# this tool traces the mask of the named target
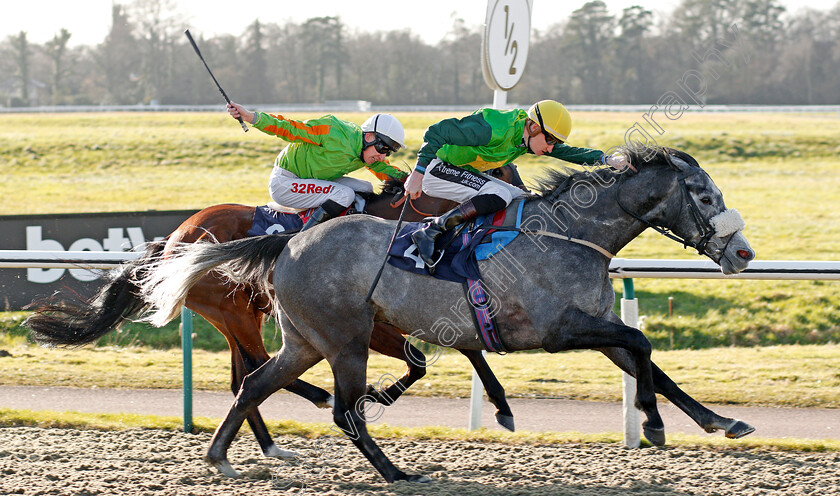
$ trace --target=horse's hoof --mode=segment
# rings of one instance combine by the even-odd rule
[[[407,482],[424,483],[429,483],[433,481],[433,479],[427,476],[414,474],[415,475],[407,475],[405,479]]]
[[[734,419],[725,419],[721,421],[716,421],[704,427],[704,430],[709,433],[715,432],[718,430],[723,429],[725,433],[725,437],[732,439],[737,439],[750,434],[755,431],[754,427],[740,420]]]
[[[497,413],[495,416],[497,423],[504,428],[512,432],[515,432],[514,420],[514,416],[504,415]]]
[[[653,428],[643,424],[643,430],[645,438],[654,446],[664,446],[666,441],[664,428]]]
[[[214,460],[209,457],[205,457],[204,461],[212,466],[218,470],[222,474],[230,478],[241,478],[242,476],[238,471],[233,468],[227,459],[218,460]]]
[[[325,401],[321,402],[315,403],[316,407],[322,409],[329,409],[334,408],[335,402],[334,396],[330,395]]]
[[[727,427],[725,431],[725,437],[732,439],[737,439],[745,436],[750,434],[755,431],[754,427],[742,421],[735,419],[732,424]]]
[[[275,444],[273,444],[264,451],[264,455],[267,457],[276,458],[294,458],[299,456],[298,452],[287,450],[281,449]]]

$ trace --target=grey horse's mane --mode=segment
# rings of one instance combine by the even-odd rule
[[[609,167],[606,167],[583,171],[563,166],[558,168],[550,168],[540,177],[536,179],[535,193],[541,198],[554,199],[559,195],[569,190],[576,181],[587,179],[597,176],[599,184],[611,184],[610,179],[621,173]],[[686,153],[675,149],[664,147],[620,147],[617,151],[627,156],[637,171],[644,167],[668,165],[668,156],[675,157],[685,162],[692,167],[700,167],[696,160]]]

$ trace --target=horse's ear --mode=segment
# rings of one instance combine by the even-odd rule
[[[677,170],[683,173],[689,173],[692,166],[688,162],[677,155],[672,153],[668,153],[667,156],[668,162]]]

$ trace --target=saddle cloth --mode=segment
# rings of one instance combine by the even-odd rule
[[[481,279],[477,261],[489,259],[517,237],[519,231],[504,231],[494,230],[489,226],[510,227],[517,227],[521,224],[524,199],[520,199],[511,204],[507,209],[480,217],[471,224],[465,227],[459,236],[452,238],[457,229],[442,235],[436,242],[436,249],[444,249],[441,261],[436,265],[433,277],[454,282],[464,282],[468,279]],[[399,232],[389,252],[388,263],[398,268],[417,274],[431,275],[422,260],[411,238],[412,233],[424,227],[425,223],[408,223]]]
[[[247,233],[248,237],[299,230],[312,214],[314,208],[298,211],[287,209],[273,202],[269,204],[256,207],[251,229]],[[341,214],[342,216],[354,212],[364,212],[365,200],[360,196],[356,194],[356,200],[354,205]]]
[[[500,231],[489,228],[493,226],[518,227],[521,223],[521,219],[524,202],[520,201],[503,211],[480,218],[459,232],[457,229],[445,234],[436,243],[436,248],[443,251],[442,257],[435,267],[434,278],[462,283],[475,328],[479,339],[487,351],[499,353],[503,353],[507,351],[499,333],[493,313],[490,295],[484,289],[478,265],[479,256],[486,259],[499,251],[517,236],[517,231]],[[411,238],[411,234],[426,225],[422,223],[409,223],[398,235],[389,253],[388,262],[395,267],[415,273],[430,275],[425,264],[419,256],[417,249]]]
[[[247,232],[247,236],[258,236],[268,234],[274,234],[287,231],[298,230],[302,227],[304,222],[300,213],[282,212],[265,205],[256,207],[251,229]]]

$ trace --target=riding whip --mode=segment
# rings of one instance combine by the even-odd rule
[[[409,201],[405,201],[398,219],[396,227],[386,251],[386,255],[365,299],[365,302],[369,302],[373,292],[379,281],[384,270],[384,268],[390,255],[390,251],[399,232],[403,219],[405,213],[410,202]]]
[[[219,83],[216,79],[202,55],[188,28],[184,32],[187,37],[194,50],[204,65],[218,89],[228,104],[232,103]],[[240,116],[238,119],[242,127],[243,131],[248,132],[248,127]]]

